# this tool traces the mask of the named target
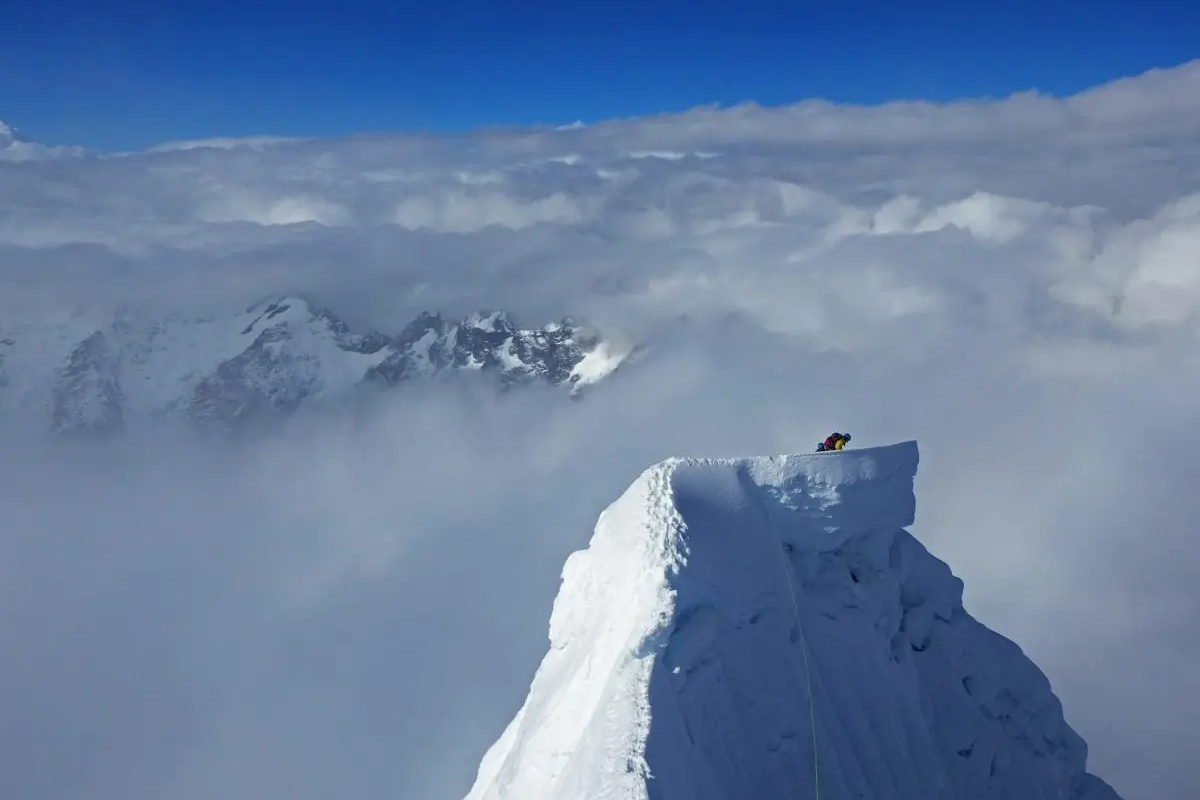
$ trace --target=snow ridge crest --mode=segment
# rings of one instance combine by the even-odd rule
[[[525,704],[484,757],[467,800],[740,800],[751,797],[811,796],[819,776],[821,798],[829,800],[958,798],[1120,800],[1107,784],[1086,772],[1086,745],[1067,723],[1047,678],[1012,642],[980,624],[962,608],[962,582],[904,529],[915,521],[916,441],[847,452],[735,459],[672,458],[648,469],[600,517],[588,547],[568,557],[550,621],[550,647],[532,682]]]

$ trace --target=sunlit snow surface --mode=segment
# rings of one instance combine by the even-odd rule
[[[591,799],[725,800],[811,796],[816,788],[828,800],[882,800],[1082,798],[1115,800],[1117,794],[1085,771],[1086,745],[1067,724],[1045,676],[1012,642],[981,625],[962,609],[962,582],[903,528],[914,520],[918,451],[915,441],[843,453],[721,460],[671,459],[649,469],[601,515],[589,547],[569,557],[550,623],[550,645],[522,709],[485,757],[468,800],[560,800]],[[806,669],[811,669],[812,707],[809,702]]]

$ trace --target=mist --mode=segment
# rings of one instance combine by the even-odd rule
[[[1019,644],[1049,676],[1070,723],[1090,744],[1089,768],[1129,799],[1176,800],[1192,787],[1190,756],[1200,738],[1200,588],[1196,587],[1200,373],[1195,352],[1200,281],[1200,153],[1195,142],[1197,64],[1061,99],[1018,97],[992,103],[708,111],[566,131],[479,134],[470,144],[407,138],[280,142],[0,163],[0,339],[15,342],[0,354],[0,693],[0,794],[17,798],[387,797],[454,800],[467,792],[481,756],[518,708],[547,645],[547,622],[566,555],[586,545],[598,515],[644,469],[663,457],[807,453],[833,429],[851,431],[858,447],[916,438],[922,447],[914,534],[965,580],[967,611]],[[239,440],[209,439],[174,421],[137,421],[116,441],[68,442],[50,440],[36,398],[76,331],[128,305],[181,314],[212,313],[290,290],[312,293],[348,322],[395,333],[417,312],[506,308],[520,325],[576,316],[642,354],[578,398],[538,385],[500,393],[484,374],[408,383],[363,401],[303,410],[277,429]]]

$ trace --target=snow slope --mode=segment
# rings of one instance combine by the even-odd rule
[[[1120,800],[1104,782],[1085,771],[1086,745],[1067,724],[1046,678],[1016,645],[974,620],[961,606],[963,583],[905,530],[915,515],[916,442],[837,453],[727,460],[671,459],[648,470],[601,515],[589,547],[568,558],[550,622],[550,646],[518,714],[485,756],[467,800],[759,800],[818,796],[824,800]]]

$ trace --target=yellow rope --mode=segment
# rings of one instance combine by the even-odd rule
[[[804,665],[805,677],[810,713],[810,719],[813,747],[814,793],[814,800],[820,800],[819,762],[818,758],[817,735],[811,678],[807,654],[807,642],[799,611],[797,596],[792,580],[783,540],[781,535],[776,530],[776,537],[779,544],[779,552],[793,607],[800,637]]]

